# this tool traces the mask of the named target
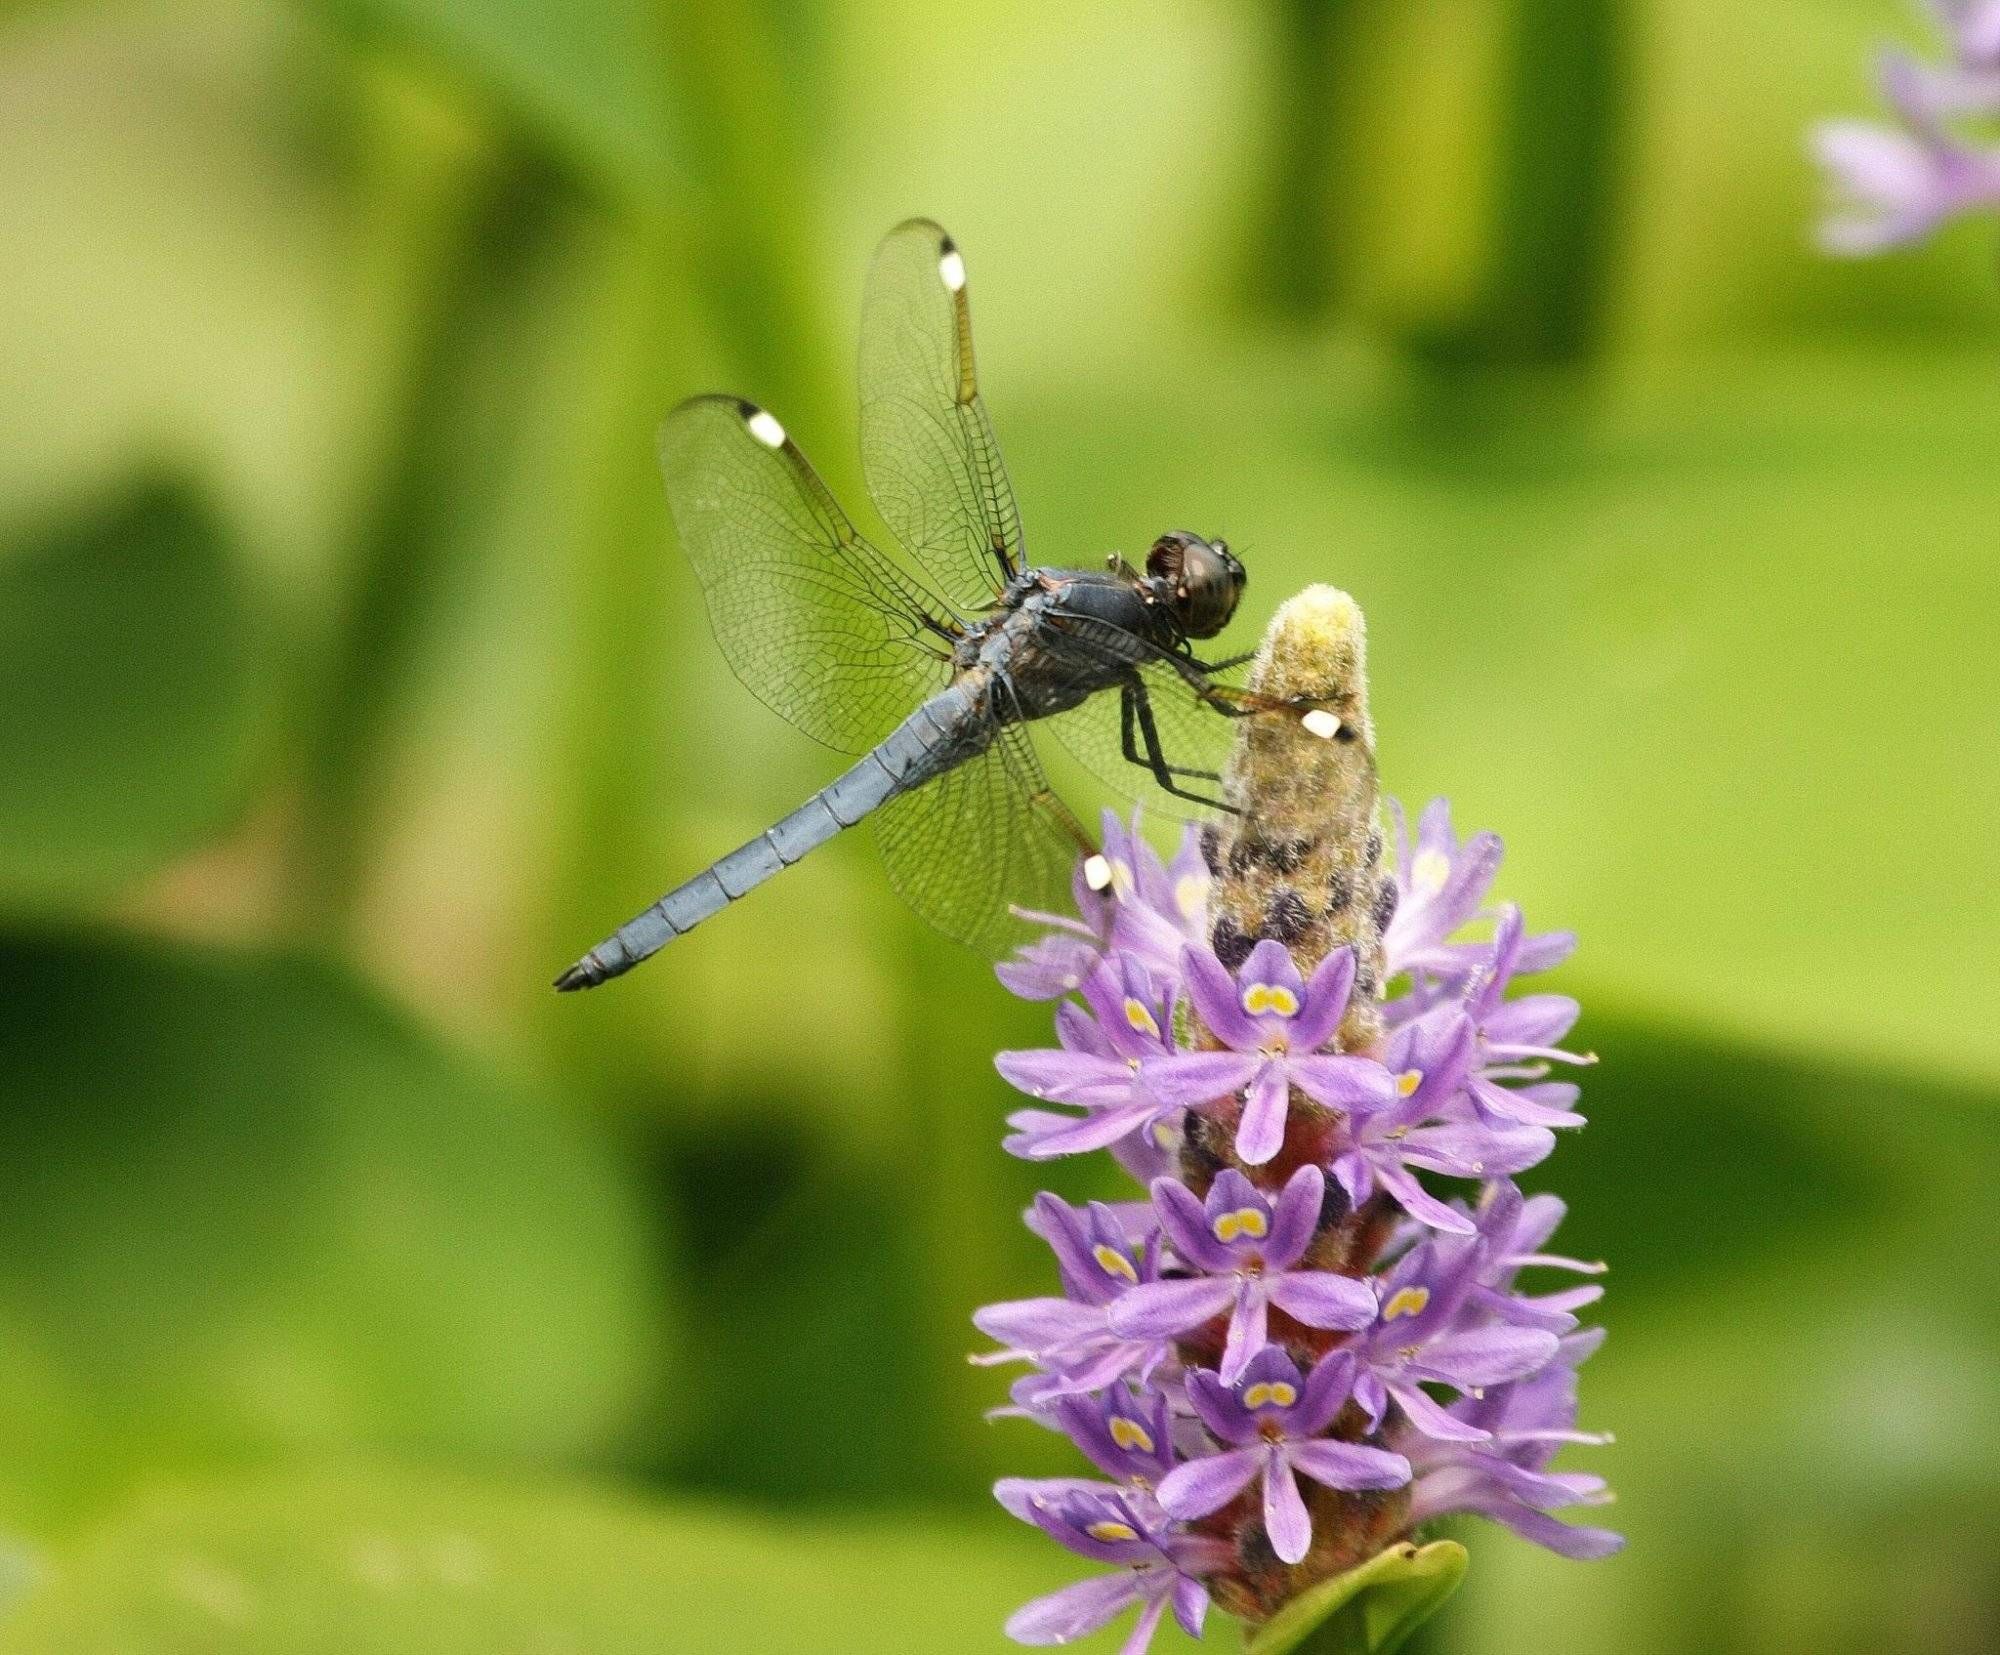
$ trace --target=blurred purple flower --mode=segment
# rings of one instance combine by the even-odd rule
[[[2000,206],[2000,148],[1962,136],[1950,123],[2000,117],[2000,8],[1990,0],[1934,0],[1930,8],[1946,32],[1954,57],[1948,64],[1931,64],[1892,49],[1879,54],[1877,79],[1897,125],[1830,119],[1811,129],[1809,147],[1828,179],[1830,207],[1818,230],[1823,249],[1840,256],[1865,256],[1921,240],[1955,218]]]
[[[987,1306],[974,1321],[1002,1347],[975,1361],[1029,1361],[1006,1410],[1064,1432],[1101,1476],[1001,1479],[994,1493],[1007,1510],[1116,1572],[1038,1599],[1008,1622],[1019,1642],[1067,1642],[1138,1606],[1126,1655],[1144,1651],[1167,1612],[1197,1631],[1215,1578],[1253,1597],[1270,1589],[1244,1570],[1251,1535],[1289,1563],[1314,1555],[1315,1524],[1334,1523],[1324,1556],[1342,1560],[1388,1509],[1405,1532],[1433,1515],[1476,1512],[1571,1557],[1605,1556],[1619,1537],[1550,1514],[1607,1499],[1601,1479],[1549,1468],[1559,1448],[1603,1440],[1575,1430],[1575,1368],[1602,1335],[1577,1330],[1577,1314],[1602,1292],[1594,1281],[1528,1294],[1517,1285],[1525,1271],[1596,1275],[1602,1268],[1545,1250],[1564,1208],[1553,1196],[1523,1197],[1510,1178],[1549,1155],[1556,1128],[1582,1125],[1576,1084],[1549,1079],[1552,1067],[1595,1061],[1564,1048],[1579,1009],[1566,994],[1514,992],[1517,981],[1568,957],[1569,934],[1528,935],[1518,908],[1488,903],[1501,845],[1491,833],[1458,839],[1442,800],[1424,810],[1413,843],[1397,809],[1399,906],[1384,939],[1389,972],[1405,989],[1383,1005],[1384,1036],[1364,1052],[1332,1051],[1353,989],[1354,956],[1339,949],[1306,976],[1281,944],[1262,940],[1232,974],[1207,944],[1209,875],[1191,831],[1170,863],[1109,817],[1100,861],[1077,885],[1080,919],[1040,916],[1051,932],[1001,970],[1017,993],[1055,1000],[1056,1048],[1000,1053],[999,1072],[1042,1105],[1010,1114],[1007,1149],[1033,1161],[1106,1147],[1152,1198],[1075,1207],[1045,1193],[1028,1216],[1056,1257],[1063,1295]],[[1234,1159],[1188,1115],[1240,1098]],[[1335,1491],[1408,1489],[1408,1507],[1302,1494],[1300,1476]],[[1478,1182],[1476,1202],[1429,1187],[1434,1177]],[[1320,1107],[1293,1117],[1293,1087]]]

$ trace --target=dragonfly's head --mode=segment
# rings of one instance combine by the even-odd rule
[[[1159,538],[1148,553],[1146,568],[1162,601],[1171,605],[1186,637],[1207,639],[1219,633],[1232,617],[1247,581],[1246,570],[1221,539],[1208,540],[1187,531],[1173,531]]]

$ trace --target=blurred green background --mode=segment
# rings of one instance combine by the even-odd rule
[[[1919,29],[1895,0],[966,0],[347,0],[15,1],[0,8],[0,1591],[4,1652],[993,1651],[1007,1609],[1084,1571],[991,1506],[990,1478],[1073,1463],[1041,1432],[981,1421],[1002,1383],[965,1366],[971,1308],[1050,1279],[1017,1215],[1038,1177],[1000,1154],[994,1048],[1041,1042],[1047,1022],[898,908],[864,838],[840,844],[612,990],[557,1000],[549,976],[614,924],[833,773],[726,674],[666,527],[651,432],[681,395],[726,387],[770,404],[856,505],[851,347],[866,256],[900,217],[936,215],[968,250],[986,389],[1041,562],[1090,561],[1178,524],[1228,534],[1253,568],[1241,640],[1289,590],[1331,579],[1367,607],[1384,780],[1509,838],[1503,885],[1539,925],[1577,928],[1593,1120],[1537,1176],[1571,1198],[1570,1251],[1611,1259],[1610,1343],[1584,1384],[1629,1552],[1585,1567],[1481,1529],[1467,1588],[1421,1636],[1425,1654],[1961,1651],[2000,1646],[2000,1282],[1992,1241],[2000,1157],[1999,281],[1990,230],[1867,267],[1812,254],[1805,123],[1867,108],[1866,49]]]

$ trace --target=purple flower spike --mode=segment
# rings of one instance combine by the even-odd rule
[[[1054,1000],[1055,1047],[1000,1053],[996,1068],[1034,1103],[1008,1115],[1007,1150],[1030,1161],[1106,1148],[1149,1197],[1077,1206],[1038,1195],[1026,1220],[1056,1256],[1061,1294],[986,1306],[973,1319],[999,1346],[973,1361],[1030,1363],[989,1417],[1025,1418],[1066,1435],[1089,1463],[1082,1475],[998,1480],[993,1493],[1005,1509],[1108,1571],[1028,1603],[1006,1627],[1023,1644],[1068,1644],[1131,1612],[1123,1655],[1145,1655],[1168,1613],[1197,1635],[1213,1592],[1256,1622],[1375,1542],[1405,1538],[1433,1516],[1478,1513],[1570,1558],[1607,1556],[1621,1537],[1561,1515],[1610,1498],[1600,1477],[1551,1467],[1559,1449],[1609,1441],[1576,1428],[1576,1369],[1603,1337],[1578,1325],[1602,1268],[1548,1250],[1564,1208],[1553,1195],[1522,1196],[1511,1177],[1550,1154],[1559,1128],[1581,1126],[1576,1084],[1550,1078],[1555,1066],[1594,1062],[1565,1048],[1580,1011],[1567,994],[1516,991],[1516,981],[1560,963],[1574,946],[1568,933],[1529,935],[1518,910],[1489,896],[1502,845],[1488,832],[1459,839],[1440,800],[1409,830],[1396,806],[1398,908],[1380,921],[1391,996],[1379,1000],[1383,1036],[1362,1054],[1336,1051],[1358,957],[1336,950],[1307,975],[1279,941],[1260,940],[1232,972],[1208,944],[1210,886],[1243,874],[1190,830],[1169,862],[1114,817],[1077,885],[1079,919],[1040,916],[1050,933],[1001,970],[1017,993]],[[1942,142],[1943,83],[1891,76],[1906,122]],[[2000,0],[1937,0],[1951,26],[1970,27]],[[1437,1187],[1437,1178],[1477,1183],[1477,1198]],[[1287,1576],[1256,1564],[1272,1556],[1305,1569]],[[1402,1487],[1408,1502],[1362,1497]]]
[[[1122,1655],[1143,1655],[1168,1609],[1191,1637],[1200,1636],[1209,1596],[1200,1578],[1226,1561],[1227,1547],[1198,1537],[1170,1534],[1118,1493],[1077,1490],[1054,1499],[1029,1503],[1025,1516],[1068,1549],[1090,1559],[1116,1566],[1117,1573],[1093,1578],[1030,1602],[1009,1619],[1004,1630],[1014,1641],[1033,1646],[1067,1644],[1098,1630],[1134,1602],[1143,1606]]]
[[[1303,1324],[1323,1329],[1354,1330],[1371,1324],[1376,1306],[1372,1289],[1354,1278],[1330,1272],[1292,1269],[1307,1248],[1320,1220],[1326,1180],[1318,1167],[1298,1168],[1274,1204],[1233,1168],[1218,1174],[1204,1203],[1176,1180],[1161,1178],[1152,1185],[1161,1228],[1179,1260],[1206,1274],[1158,1281],[1124,1294],[1108,1315],[1113,1330],[1131,1338],[1167,1338],[1193,1330],[1227,1313],[1229,1321],[1220,1370],[1224,1383],[1233,1383],[1250,1359],[1267,1345],[1269,1306],[1274,1305]]]
[[[1346,1399],[1345,1375],[1330,1358],[1303,1378],[1292,1359],[1273,1346],[1255,1356],[1232,1387],[1205,1369],[1187,1375],[1187,1398],[1204,1424],[1228,1450],[1178,1467],[1159,1487],[1160,1505],[1172,1516],[1185,1520],[1204,1516],[1224,1506],[1261,1475],[1265,1527],[1274,1551],[1286,1563],[1297,1563],[1311,1546],[1311,1521],[1295,1479],[1298,1473],[1332,1488],[1348,1490],[1395,1488],[1411,1480],[1411,1464],[1399,1453],[1319,1437]]]
[[[1189,947],[1183,958],[1190,1001],[1209,1031],[1229,1049],[1225,1053],[1187,1053],[1158,1066],[1153,1085],[1187,1104],[1208,1103],[1238,1091],[1247,1092],[1235,1149],[1245,1163],[1260,1166],[1275,1156],[1283,1141],[1290,1087],[1295,1086],[1323,1106],[1344,1111],[1381,1106],[1395,1095],[1388,1073],[1372,1059],[1319,1052],[1338,1029],[1352,987],[1354,968],[1351,950],[1334,951],[1305,982],[1280,943],[1267,939],[1257,944],[1234,977],[1208,947]]]

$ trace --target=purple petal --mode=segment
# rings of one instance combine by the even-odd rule
[[[1020,1644],[1035,1646],[1070,1643],[1104,1626],[1138,1596],[1138,1577],[1133,1570],[1121,1569],[1105,1575],[1094,1577],[1029,1602],[1008,1619],[1004,1629],[1007,1636]]]
[[[1284,1063],[1268,1061],[1262,1064],[1250,1085],[1236,1139],[1236,1152],[1245,1163],[1253,1166],[1268,1163],[1282,1147],[1288,1107],[1289,1090]]]
[[[1323,959],[1305,988],[1301,1010],[1292,1023],[1290,1041],[1295,1052],[1312,1052],[1325,1045],[1338,1028],[1350,997],[1355,971],[1353,951],[1347,946],[1332,952]]]
[[[1189,999],[1202,1024],[1224,1045],[1236,1051],[1254,1052],[1262,1041],[1263,1029],[1242,1010],[1236,982],[1209,948],[1190,946],[1183,953],[1183,972]]]
[[[1256,1475],[1268,1452],[1261,1445],[1234,1449],[1184,1463],[1163,1479],[1155,1493],[1160,1505],[1171,1516],[1183,1521],[1204,1516],[1229,1503]]]
[[[1405,1456],[1380,1449],[1323,1438],[1288,1443],[1286,1453],[1299,1472],[1326,1486],[1342,1491],[1398,1488],[1411,1481],[1411,1468]]]
[[[1105,1315],[1100,1309],[1061,1298],[1045,1297],[989,1305],[975,1312],[971,1320],[981,1333],[1011,1348],[1036,1352],[1053,1350],[1102,1329]]]
[[[1079,1103],[1109,1092],[1113,1098],[1123,1095],[1131,1084],[1131,1070],[1123,1062],[1065,1050],[1037,1049],[1001,1052],[994,1058],[996,1070],[1015,1088],[1034,1097]]]
[[[1272,1303],[1299,1321],[1316,1328],[1330,1330],[1355,1330],[1368,1326],[1374,1319],[1377,1307],[1374,1292],[1361,1281],[1332,1272],[1312,1271],[1292,1271],[1265,1278],[1265,1288]]]
[[[1293,1055],[1287,1062],[1292,1081],[1319,1103],[1336,1109],[1381,1108],[1396,1101],[1395,1081],[1379,1062],[1350,1055]]]
[[[1171,1594],[1174,1617],[1189,1637],[1196,1639],[1201,1637],[1209,1602],[1209,1592],[1200,1580],[1183,1573],[1176,1580]]]
[[[1186,1397],[1195,1414],[1214,1436],[1225,1442],[1239,1444],[1249,1441],[1257,1435],[1257,1423],[1242,1406],[1229,1386],[1224,1385],[1211,1370],[1197,1369],[1188,1374],[1185,1384]]]
[[[1165,1106],[1197,1106],[1214,1102],[1242,1089],[1258,1071],[1263,1060],[1256,1055],[1225,1052],[1182,1053],[1149,1061],[1141,1069],[1145,1086]]]
[[[1241,1281],[1235,1276],[1162,1281],[1131,1289],[1109,1308],[1108,1319],[1112,1330],[1124,1338],[1151,1339],[1171,1337],[1200,1326],[1231,1309],[1238,1299]]]
[[[1163,1177],[1154,1181],[1151,1187],[1155,1208],[1162,1230],[1180,1258],[1190,1264],[1209,1271],[1229,1271],[1236,1261],[1231,1248],[1217,1240],[1211,1229],[1207,1208],[1178,1179]]]
[[[1472,1442],[1490,1440],[1491,1433],[1454,1416],[1414,1384],[1389,1384],[1387,1388],[1415,1429],[1427,1436],[1446,1441]]]
[[[1045,1160],[1109,1147],[1141,1129],[1161,1111],[1156,1103],[1144,1097],[1118,1107],[1094,1108],[1080,1118],[1025,1111],[1009,1118],[1009,1124],[1025,1129],[1003,1140],[1002,1148],[1024,1159]]]
[[[1371,1164],[1376,1178],[1410,1216],[1433,1228],[1454,1234],[1472,1235],[1477,1228],[1464,1214],[1430,1196],[1412,1175],[1402,1169],[1377,1161]]]
[[[1167,1606],[1167,1597],[1162,1595],[1152,1599],[1146,1604],[1121,1650],[1121,1655],[1146,1655]]]
[[[1262,984],[1287,990],[1299,1001],[1304,999],[1306,984],[1284,944],[1270,938],[1263,938],[1256,943],[1237,973],[1239,989],[1255,984]]]
[[[1543,1330],[1502,1326],[1491,1326],[1467,1332],[1443,1335],[1426,1343],[1417,1361],[1426,1372],[1462,1389],[1475,1389],[1521,1378],[1543,1367],[1558,1351],[1558,1337]]]
[[[1272,1454],[1265,1468],[1263,1514],[1267,1535],[1277,1556],[1287,1564],[1295,1564],[1304,1557],[1311,1544],[1311,1522],[1290,1463],[1284,1454]]]
[[[1287,1182],[1272,1208],[1269,1234],[1262,1250],[1266,1269],[1275,1272],[1287,1271],[1306,1250],[1318,1226],[1325,1194],[1325,1178],[1319,1166],[1309,1164],[1299,1167]]]
[[[1012,1477],[998,1480],[992,1489],[996,1500],[1012,1515],[1025,1522],[1040,1525],[1035,1508],[1036,1502],[1047,1503],[1075,1494],[1096,1495],[1119,1492],[1114,1485],[1099,1480],[1079,1478],[1028,1478]]]
[[[1234,1384],[1248,1362],[1264,1348],[1267,1342],[1267,1308],[1264,1288],[1262,1282],[1246,1282],[1238,1278],[1238,1288],[1234,1312],[1231,1316],[1218,1376],[1224,1383]]]
[[[1042,1001],[1055,999],[1078,988],[1098,961],[1098,948],[1094,941],[1076,935],[1050,935],[1017,951],[1014,958],[995,967],[997,977],[1008,990],[1023,999]]]
[[[1350,1207],[1357,1207],[1372,1193],[1374,1182],[1372,1169],[1366,1157],[1351,1149],[1336,1158],[1329,1169],[1348,1199]]]
[[[1300,1437],[1312,1436],[1325,1429],[1342,1407],[1355,1381],[1355,1359],[1347,1351],[1337,1351],[1323,1358],[1305,1378],[1300,1402],[1295,1407],[1288,1425],[1291,1434]]]

